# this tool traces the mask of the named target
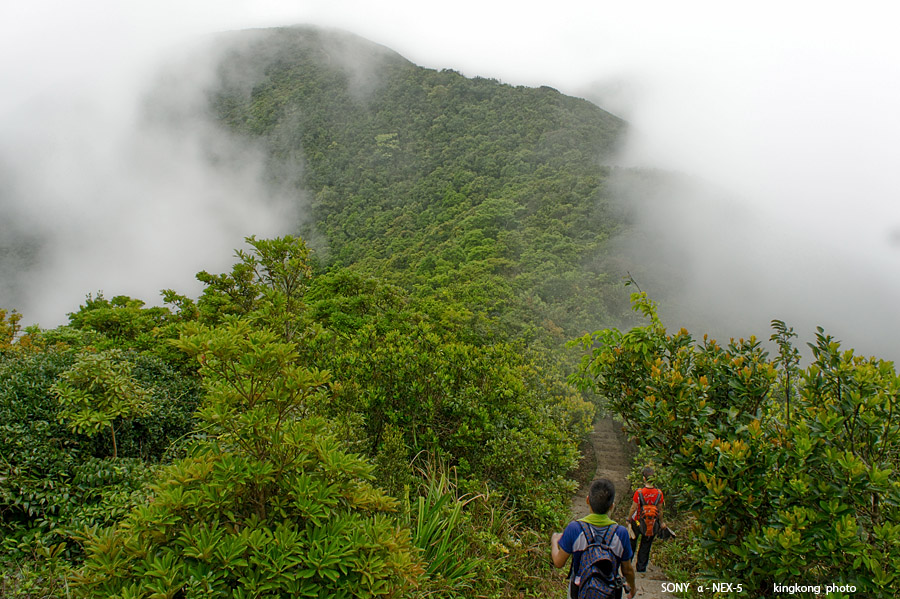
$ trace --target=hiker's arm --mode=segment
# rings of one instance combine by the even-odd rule
[[[622,573],[623,574],[630,589],[630,593],[627,597],[630,599],[634,597],[636,593],[635,573],[632,565],[630,561],[623,561],[620,565]]]
[[[561,569],[566,563],[570,554],[559,547],[559,541],[562,536],[562,533],[554,533],[551,538],[551,559],[554,566]]]
[[[630,521],[633,520],[636,513],[639,507],[637,502],[633,502],[629,512],[628,520]]]

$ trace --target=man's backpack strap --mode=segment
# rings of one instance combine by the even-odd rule
[[[595,535],[593,526],[585,522],[578,520],[578,522],[586,539],[588,545],[594,544]]]
[[[594,543],[596,535],[595,531],[596,529],[591,525],[580,520],[578,522],[586,538],[588,545],[590,545]],[[601,545],[609,547],[615,533],[618,528],[618,524],[612,524],[605,527],[604,535],[601,541]]]
[[[647,502],[643,493],[643,489],[637,492],[640,506],[639,514],[643,514],[643,509]],[[661,493],[657,493],[654,498],[654,500],[650,502],[652,506],[653,505],[658,505],[662,496]]]

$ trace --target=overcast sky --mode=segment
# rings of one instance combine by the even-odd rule
[[[392,48],[417,64],[531,86],[550,85],[569,95],[587,97],[631,121],[635,134],[621,162],[679,171],[722,189],[729,202],[711,211],[706,203],[686,201],[683,208],[651,214],[648,225],[678,241],[690,262],[682,276],[698,292],[681,300],[723,319],[766,324],[770,318],[797,319],[800,330],[820,322],[865,353],[881,352],[900,359],[897,307],[900,303],[900,36],[896,35],[897,10],[889,2],[775,2],[558,0],[526,9],[523,3],[460,0],[456,2],[316,0],[221,1],[9,0],[0,9],[0,170],[12,174],[4,210],[69,226],[69,247],[53,256],[54,274],[29,273],[32,294],[22,311],[45,326],[59,323],[90,291],[125,292],[154,302],[161,287],[188,288],[197,269],[225,269],[243,234],[279,234],[284,213],[266,216],[245,213],[234,203],[229,214],[209,216],[224,189],[209,193],[220,173],[182,168],[197,149],[186,143],[176,151],[150,140],[123,140],[138,98],[159,61],[206,34],[223,30],[308,23],[342,28]],[[170,197],[161,208],[175,212],[203,192],[192,218],[206,224],[190,243],[191,230],[148,225],[153,216],[134,211],[147,195]],[[157,156],[167,176],[154,178],[121,155]],[[115,221],[118,260],[109,260],[110,244],[89,241]],[[224,186],[252,194],[254,174],[250,167]]]

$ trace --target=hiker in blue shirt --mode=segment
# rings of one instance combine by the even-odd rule
[[[581,519],[570,522],[562,533],[554,533],[551,538],[551,557],[554,567],[563,568],[571,554],[573,558],[569,573],[568,599],[597,599],[602,598],[621,599],[623,592],[619,570],[627,582],[628,599],[632,599],[636,592],[634,569],[630,563],[633,553],[627,529],[613,521],[608,514],[613,510],[615,499],[615,487],[609,479],[601,478],[592,483],[586,500],[592,513]]]

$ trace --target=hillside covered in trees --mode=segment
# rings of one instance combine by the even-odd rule
[[[535,324],[559,341],[628,310],[618,277],[607,272],[599,261],[605,244],[620,226],[606,182],[611,170],[606,166],[624,132],[624,122],[586,101],[567,97],[549,88],[532,89],[417,67],[388,50],[345,34],[288,29],[256,34],[237,34],[241,42],[223,56],[218,86],[210,90],[216,117],[238,133],[258,140],[271,152],[272,174],[297,172],[296,163],[302,162],[300,185],[310,196],[311,217],[300,233],[315,246],[322,245],[324,263],[375,274],[418,295],[464,306],[473,313],[500,321],[505,335],[534,334]]]
[[[841,518],[840,535],[815,537],[835,545],[818,553],[860,552],[864,538],[880,553],[859,562],[844,580],[858,582],[877,573],[868,589],[879,594],[894,580],[898,489],[889,469],[897,466],[897,378],[890,364],[843,362],[829,338],[820,338],[817,369],[799,373],[785,328],[776,359],[754,345],[696,347],[687,334],[667,335],[646,298],[636,295],[636,307],[654,323],[623,336],[610,327],[631,323],[623,262],[609,248],[629,223],[611,193],[609,163],[625,132],[625,123],[596,106],[548,88],[532,89],[418,67],[391,51],[344,33],[294,28],[230,33],[215,40],[217,58],[200,117],[189,107],[149,98],[146,117],[173,127],[204,117],[264,154],[269,186],[296,196],[299,217],[292,234],[275,239],[246,238],[229,272],[197,274],[205,289],[199,297],[163,290],[166,307],[148,307],[143,297],[89,295],[60,328],[20,330],[18,313],[0,312],[0,563],[5,573],[0,593],[11,596],[162,597],[543,597],[560,590],[547,567],[547,534],[565,520],[580,443],[604,401],[636,431],[651,427],[644,456],[659,463],[704,525],[721,523],[729,479],[748,484],[732,494],[743,503],[733,527],[698,540],[709,553],[701,565],[714,576],[728,569],[764,593],[771,571],[753,565],[814,516],[799,509],[810,495]],[[855,475],[852,498],[820,488],[816,495],[795,491],[813,484],[786,467],[799,443],[833,445],[841,425],[866,455],[827,454],[820,481]],[[781,504],[759,486],[769,479],[796,494]],[[820,423],[835,400],[853,421]],[[814,576],[833,575],[834,563],[816,553]],[[565,344],[576,337],[584,340],[584,366],[573,378],[580,351]],[[768,456],[743,467],[748,442]],[[803,571],[804,556],[785,572]]]

